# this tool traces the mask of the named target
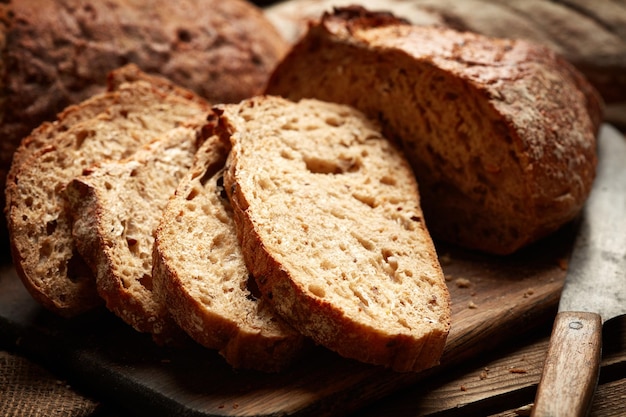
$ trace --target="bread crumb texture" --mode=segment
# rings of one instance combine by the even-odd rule
[[[273,96],[247,100],[238,106],[227,106],[223,117],[230,126],[233,145],[225,182],[230,192],[242,236],[243,248],[247,263],[264,295],[287,321],[307,336],[345,356],[393,367],[398,370],[414,370],[437,364],[449,327],[449,296],[431,239],[425,228],[416,184],[410,167],[396,147],[382,136],[378,127],[350,107],[310,100],[294,103]]]

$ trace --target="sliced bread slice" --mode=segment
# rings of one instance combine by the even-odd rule
[[[318,343],[347,357],[401,371],[416,371],[438,364],[450,325],[449,295],[433,243],[424,223],[415,179],[408,163],[396,147],[382,136],[377,126],[351,107],[307,99],[296,103],[266,95],[222,108],[221,123],[233,142],[223,182],[230,197],[245,261],[263,296],[289,324]]]
[[[196,124],[203,122],[210,110],[210,106],[155,85],[146,80],[121,84],[117,90],[98,95],[61,113],[59,120],[34,131],[30,138],[25,140],[22,157],[17,157],[6,189],[7,203],[6,212],[10,235],[13,263],[25,286],[36,300],[52,311],[65,316],[73,316],[101,304],[102,300],[98,297],[93,275],[75,249],[71,233],[71,220],[67,212],[63,191],[68,181],[81,174],[83,169],[103,160],[118,160],[132,154],[139,148],[175,127],[189,123]]]
[[[178,324],[196,341],[206,347],[218,350],[225,360],[235,368],[250,369],[272,372],[284,369],[298,356],[303,345],[303,337],[274,314],[266,301],[261,298],[246,268],[237,238],[231,207],[223,188],[222,172],[230,146],[228,140],[219,141],[217,136],[204,143],[196,155],[192,168],[181,180],[175,194],[167,204],[155,237],[153,269],[154,288]]]
[[[98,294],[105,300],[107,308],[113,312],[138,331],[151,333],[158,343],[173,341],[182,333],[175,324],[163,303],[159,302],[153,290],[152,269],[152,254],[155,230],[160,220],[166,204],[184,173],[190,168],[194,155],[198,148],[199,127],[177,127],[165,133],[162,139],[156,140],[123,161],[104,162],[83,171],[84,175],[75,178],[68,183],[65,193],[73,223],[72,235],[77,249],[95,274]]]

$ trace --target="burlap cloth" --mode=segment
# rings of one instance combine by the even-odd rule
[[[98,403],[76,392],[64,381],[58,379],[48,371],[40,366],[18,355],[4,351],[0,351],[0,417],[52,417],[56,416],[71,417],[79,417],[101,415],[101,409]]]

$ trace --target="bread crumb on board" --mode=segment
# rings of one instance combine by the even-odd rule
[[[463,278],[457,278],[455,281],[455,285],[459,288],[468,288],[471,286],[471,282],[469,279]]]
[[[471,309],[477,309],[478,307],[473,301],[469,301],[468,304],[468,308]]]
[[[439,256],[439,261],[442,266],[450,265],[452,262],[452,258],[450,254],[449,253],[445,253]]]

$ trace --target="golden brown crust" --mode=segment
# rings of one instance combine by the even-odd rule
[[[588,194],[595,172],[595,138],[601,118],[602,105],[598,95],[577,71],[547,48],[520,41],[496,39],[447,29],[412,26],[356,7],[325,15],[290,52],[271,77],[266,92],[292,98],[311,97],[351,104],[380,121],[388,135],[401,141],[414,168],[422,191],[422,201],[429,228],[435,237],[494,253],[510,253],[550,233],[577,215]]]

